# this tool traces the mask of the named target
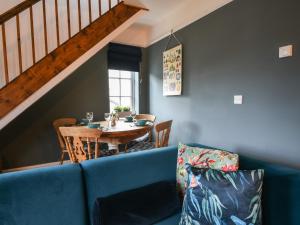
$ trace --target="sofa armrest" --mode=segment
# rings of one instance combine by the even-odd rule
[[[299,224],[300,218],[300,170],[286,167],[250,158],[244,156],[240,156],[240,169],[256,169],[260,168],[265,170],[264,182],[263,191],[263,224],[276,225],[280,225],[284,224],[291,225],[295,225]]]

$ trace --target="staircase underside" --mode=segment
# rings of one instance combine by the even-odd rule
[[[121,3],[96,20],[91,24],[59,47],[20,75],[14,80],[0,90],[0,120],[4,117],[20,104],[32,95],[52,79],[91,49],[98,43],[109,35],[129,19],[143,9],[137,7],[126,5]]]

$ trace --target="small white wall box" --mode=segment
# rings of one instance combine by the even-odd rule
[[[241,95],[235,95],[234,98],[234,104],[243,104],[243,96]]]
[[[290,57],[293,55],[293,45],[286,45],[288,46],[283,46],[279,48],[279,58],[283,58]]]

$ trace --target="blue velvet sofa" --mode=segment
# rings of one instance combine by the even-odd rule
[[[90,225],[93,204],[96,198],[108,196],[124,191],[140,187],[160,181],[169,180],[175,180],[177,151],[176,145],[171,147],[115,156],[101,158],[84,162],[80,164],[65,165],[4,174],[0,174],[0,225]],[[263,193],[264,225],[300,225],[300,170],[293,169],[267,163],[240,156],[240,165],[241,169],[265,168],[265,180]],[[158,222],[157,225],[177,225],[180,218],[180,213]]]

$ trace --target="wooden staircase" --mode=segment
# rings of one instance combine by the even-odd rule
[[[54,78],[96,45],[103,40],[106,44],[110,41],[107,37],[134,16],[145,9],[124,4],[123,2],[108,0],[101,0],[97,3],[99,10],[98,18],[92,18],[92,4],[94,0],[88,0],[88,12],[86,12],[89,22],[87,26],[83,27],[82,22],[83,10],[81,6],[83,0],[73,0],[77,1],[78,11],[78,32],[72,35],[71,4],[71,0],[67,0],[67,25],[65,28],[69,38],[63,43],[60,41],[62,28],[59,23],[58,0],[55,0],[55,16],[56,32],[55,37],[57,44],[55,49],[49,52],[49,34],[47,31],[46,0],[27,0],[0,16],[0,23],[2,31],[2,40],[4,75],[5,84],[0,90],[0,121],[19,105]],[[16,20],[18,59],[19,74],[13,79],[10,78],[9,69],[9,63],[7,55],[7,39],[8,35],[5,26],[7,22],[14,18]],[[20,14],[26,10],[29,10],[29,21],[31,29],[31,45],[32,65],[23,72],[23,60],[24,51],[22,53],[20,31]],[[35,4],[42,4],[42,18],[44,26],[43,30],[45,55],[37,61],[36,50],[34,26],[34,19],[33,8]],[[106,4],[102,1],[106,1],[107,6],[107,10],[104,14],[102,8]]]

